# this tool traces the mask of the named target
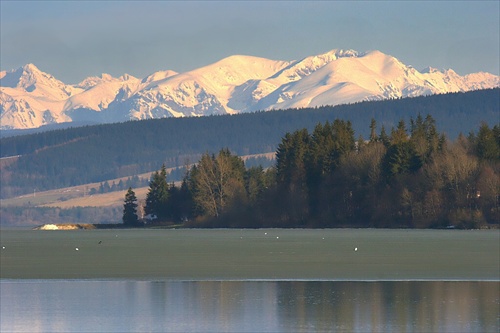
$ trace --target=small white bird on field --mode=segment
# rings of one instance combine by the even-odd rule
[[[355,246],[354,251],[357,251],[359,249],[356,247]]]
[[[79,251],[79,248],[77,247],[74,249],[77,251]]]

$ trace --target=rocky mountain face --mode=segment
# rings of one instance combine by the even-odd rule
[[[402,63],[394,57],[375,51],[362,53],[352,50],[335,50],[322,54],[295,61],[280,61],[248,56],[232,56],[207,66],[183,73],[178,73],[169,70],[156,72],[142,79],[125,74],[118,78],[103,73],[100,77],[90,77],[75,85],[68,85],[41,71],[31,63],[15,70],[0,72],[0,129],[27,129],[55,123],[78,122],[106,123],[151,118],[201,116],[221,114],[232,114],[262,110],[295,108],[342,104],[370,100],[376,100],[492,88],[500,86],[500,77],[483,72],[460,76],[452,70],[440,70],[429,68],[419,71]]]

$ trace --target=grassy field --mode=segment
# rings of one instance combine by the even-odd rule
[[[57,201],[50,203],[42,205],[40,206],[47,207],[71,208],[73,207],[94,207],[117,206],[123,206],[125,195],[127,191],[123,190],[124,191],[118,191],[75,198],[63,201]],[[149,187],[135,188],[134,191],[138,200],[145,200]]]
[[[83,206],[87,206],[98,207],[114,205],[123,205],[124,196],[127,191],[118,191],[101,194],[89,195],[91,189],[99,189],[100,183],[94,183],[46,191],[35,191],[31,194],[1,200],[1,205],[5,207],[12,206],[23,206],[56,207],[65,208]],[[144,191],[144,199],[147,187],[135,189],[136,194],[142,194]],[[140,174],[139,178],[149,178],[152,173]],[[121,180],[125,181],[127,177],[108,181],[111,182],[115,181],[117,183]],[[139,200],[143,198],[138,195]]]
[[[182,229],[174,230],[126,230],[55,231],[0,230],[0,278],[29,279],[122,279],[239,280],[253,279],[364,280],[500,280],[500,230],[469,231],[431,230],[410,230],[336,229],[320,230],[272,229],[248,230],[235,229],[205,230]]]
[[[68,208],[77,207],[95,207],[118,206],[122,206],[126,190],[122,191],[117,191],[100,194],[88,195],[92,189],[98,190],[101,183],[91,183],[78,186],[63,188],[47,191],[37,191],[34,189],[33,193],[17,197],[0,200],[1,206],[7,207],[10,206],[27,206],[50,207]],[[249,155],[240,157],[245,161],[251,158],[255,158],[264,157],[270,159],[274,158],[275,153],[269,153]],[[149,187],[133,188],[136,195],[139,200],[145,199]],[[119,178],[108,180],[108,183],[118,183],[121,181],[126,181],[128,177]],[[141,179],[149,179],[153,172],[136,175]],[[171,171],[176,168],[167,168],[167,172]],[[180,183],[175,184],[180,186]]]

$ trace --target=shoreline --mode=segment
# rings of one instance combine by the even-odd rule
[[[33,230],[50,231],[69,230],[93,230],[124,229],[136,230],[147,229],[153,229],[157,228],[162,229],[183,228],[183,225],[165,224],[160,224],[162,223],[145,225],[135,227],[133,226],[128,226],[121,223],[97,224],[61,224],[44,224],[30,229]]]
[[[185,226],[184,224],[162,223],[153,223],[136,226],[129,226],[122,223],[108,223],[104,224],[96,223],[88,223],[84,224],[78,223],[59,223],[53,224],[50,223],[32,227],[25,226],[31,230],[47,231],[82,230],[106,230],[111,229],[134,230],[166,229],[205,230],[265,230],[269,229],[284,230],[436,230],[434,231],[443,230],[499,230],[500,228],[498,225],[489,225],[481,228],[473,229],[466,229],[456,228],[452,226],[443,228],[388,228],[362,227],[358,228],[350,227],[322,228],[248,228],[223,228],[201,227]],[[16,228],[5,228],[4,231],[9,229],[14,230],[28,230],[23,227],[18,227]]]

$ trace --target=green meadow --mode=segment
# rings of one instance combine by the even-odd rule
[[[211,230],[199,229],[118,229],[110,230],[41,231],[29,230],[0,230],[0,279],[117,279],[172,280],[243,280],[252,279],[289,280],[293,279],[326,280],[500,280],[500,230],[407,230],[367,229],[215,229]]]

